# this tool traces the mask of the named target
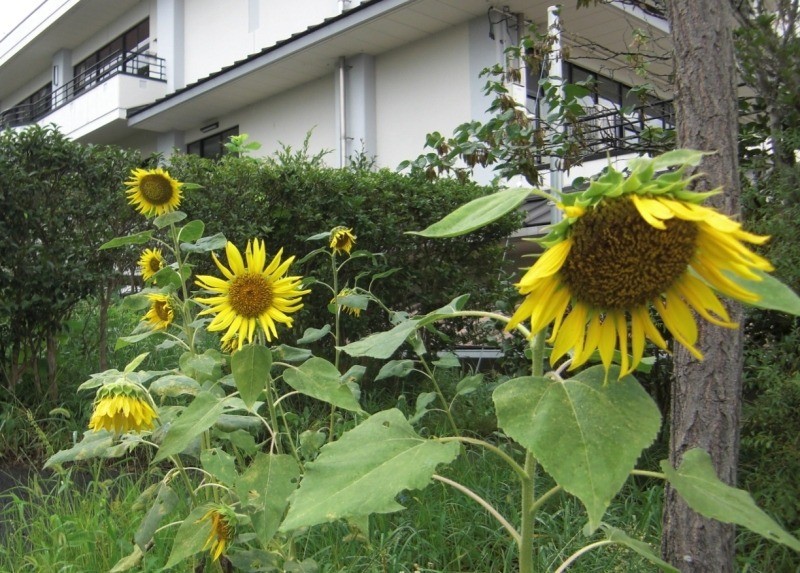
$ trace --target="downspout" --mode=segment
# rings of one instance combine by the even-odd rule
[[[339,59],[338,69],[339,73],[339,124],[340,156],[340,167],[344,168],[347,163],[347,147],[346,124],[346,101],[345,74],[346,64],[345,59],[342,55]]]

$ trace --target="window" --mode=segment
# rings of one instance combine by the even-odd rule
[[[186,153],[198,155],[205,158],[218,159],[227,152],[224,145],[231,136],[239,135],[239,127],[236,126],[188,144]]]
[[[140,59],[136,58],[131,59],[130,55],[145,51],[149,46],[149,18],[141,22],[101,48],[74,66],[75,87],[73,92],[76,94],[111,77],[119,68],[124,63],[123,73],[127,73],[139,75],[148,75],[148,69],[139,69]]]
[[[52,83],[49,83],[18,103],[14,108],[19,110],[29,121],[34,121],[48,114],[52,107],[52,103],[51,99],[52,93]]]

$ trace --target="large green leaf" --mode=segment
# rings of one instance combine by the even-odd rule
[[[686,452],[679,468],[674,470],[666,459],[661,462],[661,467],[669,482],[693,510],[705,516],[726,523],[733,523],[744,527],[768,539],[788,546],[796,551],[800,551],[800,541],[781,528],[779,524],[757,506],[751,496],[745,491],[727,485],[717,477],[709,454],[702,449],[696,448]]]
[[[196,395],[200,392],[201,388],[197,381],[187,376],[180,374],[169,374],[155,380],[150,384],[149,389],[154,394],[164,397],[176,397],[182,395]]]
[[[290,494],[296,490],[300,471],[299,467],[293,456],[259,453],[250,465],[236,481],[235,488],[242,505],[243,510],[251,516],[252,523],[262,547],[267,548],[271,539],[277,531],[287,506]]]
[[[172,211],[158,216],[153,221],[154,226],[160,229],[179,222],[183,220],[187,217],[186,213],[179,211]]]
[[[756,270],[757,274],[763,279],[759,281],[744,279],[732,273],[727,273],[728,277],[746,289],[759,295],[759,301],[749,304],[755,307],[783,312],[794,315],[800,316],[800,297],[790,288],[772,275]]]
[[[264,390],[267,384],[271,383],[270,372],[272,364],[272,355],[270,349],[264,346],[251,344],[244,346],[231,356],[231,368],[236,386],[245,405],[250,409]]]
[[[169,569],[202,550],[205,545],[211,530],[211,523],[209,519],[202,520],[202,518],[211,506],[199,506],[194,509],[182,522],[175,536],[171,552],[168,560],[164,568]]]
[[[377,413],[355,428],[346,433],[338,440],[323,447],[317,459],[307,464],[305,476],[299,488],[292,496],[290,509],[280,529],[286,531],[343,518],[363,516],[373,513],[390,513],[404,508],[395,499],[396,495],[405,489],[420,489],[428,485],[437,465],[453,461],[459,452],[459,445],[454,442],[444,444],[420,437],[397,408]]]
[[[192,243],[181,243],[180,248],[184,251],[194,253],[201,253],[223,249],[227,245],[227,240],[223,234],[218,233],[209,237],[203,237]]]
[[[150,230],[122,237],[117,237],[105,243],[99,247],[99,250],[103,250],[128,245],[134,245],[145,244],[152,240],[153,232]]]
[[[178,241],[181,242],[194,242],[202,237],[205,227],[203,221],[199,220],[193,220],[182,227],[179,232]]]
[[[439,221],[431,225],[422,231],[409,231],[408,234],[414,234],[434,238],[442,238],[459,236],[473,231],[493,222],[520,206],[530,193],[530,189],[522,188],[511,188],[502,190],[487,196],[477,198],[458,208]]]
[[[364,356],[381,359],[389,359],[399,347],[405,342],[408,337],[418,326],[417,322],[413,320],[407,320],[394,326],[391,330],[370,335],[362,339],[339,348],[353,357]]]
[[[140,523],[134,537],[135,544],[144,551],[149,543],[152,539],[163,518],[173,510],[178,503],[179,497],[169,485],[161,482],[158,486],[155,500],[145,516]]]
[[[183,412],[181,416],[169,426],[159,449],[153,460],[154,463],[179,453],[188,447],[193,440],[214,424],[223,412],[223,403],[219,398],[208,392],[201,392]]]
[[[384,364],[376,376],[374,380],[377,381],[388,378],[395,377],[404,377],[414,370],[414,361],[409,359],[405,359],[401,360],[392,360]]]
[[[116,442],[112,433],[102,430],[100,431],[87,431],[84,435],[83,439],[71,448],[57,452],[48,459],[43,467],[47,468],[65,462],[86,460],[98,457],[111,458],[122,456],[141,442],[140,437],[133,435],[124,435],[120,441]]]
[[[297,368],[287,368],[284,372],[283,377],[287,384],[299,392],[347,410],[358,412],[363,411],[348,385],[341,380],[341,375],[334,365],[324,359],[317,357],[313,357]]]
[[[606,509],[627,478],[642,450],[653,442],[660,427],[661,419],[658,407],[631,375],[617,381],[619,369],[613,366],[604,385],[605,369],[600,366],[585,370],[572,379],[557,381],[546,378],[526,377],[511,380],[498,387],[493,394],[499,425],[509,436],[531,451],[556,482],[583,502],[587,509],[590,531],[597,528]]]
[[[213,476],[220,484],[227,486],[232,486],[237,476],[235,465],[235,461],[232,455],[219,448],[203,449],[200,455],[200,459],[203,469]]]

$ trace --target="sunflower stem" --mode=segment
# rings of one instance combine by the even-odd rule
[[[535,476],[538,462],[530,450],[526,451],[524,470],[525,476],[521,478],[521,512],[520,516],[521,524],[520,531],[521,539],[518,544],[519,550],[519,573],[534,573],[533,550],[533,538],[535,521],[534,516],[535,510],[538,506],[535,496]],[[544,359],[545,331],[543,330],[535,334],[531,343],[531,372],[534,377],[542,377],[544,370]]]
[[[336,309],[334,327],[334,336],[335,340],[334,347],[334,366],[341,375],[340,366],[340,360],[341,352],[339,348],[340,344],[341,332],[340,328],[341,306],[338,300],[339,289],[338,282],[338,268],[336,264],[336,252],[335,250],[330,253],[331,263],[333,288],[335,305]],[[332,442],[334,438],[334,431],[336,406],[332,404],[329,419],[328,442]]]
[[[182,303],[183,326],[184,334],[188,342],[189,351],[194,353],[194,335],[193,328],[189,326],[193,321],[190,309],[190,301],[186,282],[181,273],[183,262],[181,255],[179,240],[179,233],[174,223],[170,223],[170,228],[173,245],[172,249],[177,265],[177,271],[181,279]]]
[[[431,381],[442,405],[444,411],[453,430],[454,434],[459,435],[460,433],[457,425],[450,410],[449,405],[437,381],[434,373],[429,366],[423,356],[419,356],[420,361],[427,375]]]

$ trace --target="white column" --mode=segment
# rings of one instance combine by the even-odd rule
[[[151,40],[151,44],[154,48],[157,56],[165,60],[165,66],[168,92],[173,92],[185,86],[184,67],[185,69],[184,52],[184,0],[157,0],[156,26],[155,35]]]

